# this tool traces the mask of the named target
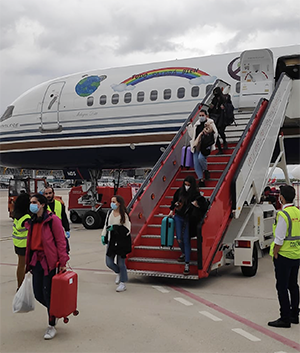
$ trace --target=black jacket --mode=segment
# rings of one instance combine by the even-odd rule
[[[113,229],[110,233],[110,239],[108,244],[107,251],[106,255],[110,257],[115,257],[113,256],[118,255],[122,257],[122,258],[126,258],[126,255],[131,252],[131,245],[132,247],[131,240],[131,236],[128,229],[123,225],[113,225]],[[106,241],[107,243],[107,239],[106,237]]]
[[[180,187],[175,193],[173,197],[173,199],[171,203],[170,209],[173,210],[175,209],[175,213],[180,216],[184,218],[188,217],[190,208],[191,206],[191,202],[195,200],[198,196],[200,196],[199,192],[197,191],[193,193],[189,193],[188,195],[187,202],[185,203],[181,203],[180,195],[181,189]],[[179,202],[181,206],[177,207],[176,208],[176,203]]]

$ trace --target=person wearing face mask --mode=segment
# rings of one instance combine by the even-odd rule
[[[218,154],[223,154],[223,150],[227,149],[228,149],[225,132],[226,127],[225,114],[225,102],[231,103],[230,95],[224,95],[220,87],[216,87],[213,92],[214,96],[208,110],[209,115],[214,121],[219,135],[217,136],[216,145],[218,149]],[[220,140],[220,136],[223,141],[223,149],[222,148]]]
[[[191,209],[191,205],[200,195],[199,191],[198,191],[195,178],[192,176],[187,176],[184,181],[181,187],[174,193],[173,199],[171,203],[169,216],[174,216],[175,228],[176,235],[177,241],[182,253],[178,260],[180,262],[185,262],[184,272],[185,276],[189,274],[189,265],[190,261],[191,247],[189,231],[189,214]]]
[[[28,230],[26,253],[25,257],[26,267],[26,272],[31,271],[33,276],[33,289],[36,300],[46,307],[48,312],[48,327],[44,335],[44,339],[48,340],[53,338],[56,334],[56,318],[49,314],[50,307],[51,289],[52,278],[56,273],[57,262],[58,264],[58,271],[66,271],[66,264],[69,259],[66,249],[66,244],[64,231],[60,219],[54,214],[47,211],[47,200],[45,196],[41,194],[34,194],[30,200],[30,212],[33,214],[31,218],[25,225]]]
[[[273,258],[276,282],[276,286],[280,309],[280,318],[274,321],[267,322],[269,326],[287,328],[291,327],[291,324],[299,324],[299,293],[298,276],[300,261],[300,210],[293,203],[296,194],[294,187],[288,185],[280,186],[280,191],[279,200],[282,205],[282,210],[277,213],[276,221],[273,227],[274,240],[270,247],[270,254]]]
[[[122,292],[126,290],[126,286],[125,284],[128,280],[127,269],[125,263],[126,255],[131,252],[131,237],[130,233],[131,229],[131,223],[125,205],[123,197],[117,195],[112,197],[111,202],[111,210],[107,214],[104,227],[102,232],[101,239],[103,245],[107,244],[106,261],[106,265],[116,273],[117,275],[115,282],[118,286],[116,289],[117,292]]]
[[[213,120],[209,118],[206,109],[201,109],[199,113],[199,120],[193,125],[195,126],[188,125],[187,130],[191,138],[190,144],[193,155],[193,159],[195,171],[199,180],[199,187],[204,187],[205,183],[204,179],[208,180],[210,177],[209,171],[207,169],[207,157],[210,152],[215,149],[215,142],[218,135],[218,132]],[[205,146],[205,143],[202,144],[202,148],[200,148],[201,143],[200,142],[203,135],[203,131],[206,126],[210,126],[213,133],[213,140],[209,146]]]

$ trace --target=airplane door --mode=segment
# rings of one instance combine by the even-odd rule
[[[66,82],[57,82],[48,86],[42,104],[41,117],[41,121],[40,132],[47,132],[51,131],[54,132],[58,132],[62,131],[62,127],[59,120],[59,108],[61,93]]]
[[[255,107],[261,98],[269,99],[274,89],[275,84],[274,75],[273,53],[268,49],[262,49],[260,50],[254,50],[244,51],[241,55],[240,61],[241,71],[241,87],[239,101],[239,107]]]

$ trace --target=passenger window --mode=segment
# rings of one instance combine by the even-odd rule
[[[99,102],[101,106],[102,105],[105,105],[107,101],[107,96],[105,95],[101,95],[100,98]]]
[[[207,85],[206,88],[206,94],[210,91],[213,86],[214,85]]]
[[[200,90],[199,86],[193,86],[191,90],[191,96],[194,97],[198,97],[199,95]]]
[[[88,97],[87,100],[87,106],[92,106],[94,102],[94,97]]]
[[[118,104],[119,100],[119,94],[113,94],[112,97],[112,104]]]
[[[157,100],[158,96],[158,91],[156,90],[152,90],[150,93],[150,100],[153,101]]]
[[[144,93],[145,92],[141,91],[137,93],[137,101],[139,102],[143,102],[144,100]]]
[[[235,91],[236,89],[236,93],[240,93],[240,82],[237,82],[236,84]]]
[[[130,103],[132,98],[132,94],[129,92],[127,92],[124,96],[124,102],[126,103]]]
[[[164,99],[167,100],[171,98],[171,89],[165,89],[164,92]]]
[[[182,88],[178,88],[177,95],[177,97],[181,99],[182,98],[184,98],[185,94],[185,88],[181,87]]]

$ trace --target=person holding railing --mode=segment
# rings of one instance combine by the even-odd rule
[[[216,139],[218,135],[218,131],[215,125],[213,120],[209,118],[206,109],[201,109],[199,113],[199,120],[195,123],[194,127],[188,124],[187,130],[191,138],[190,147],[191,145],[191,151],[193,154],[193,158],[195,171],[199,180],[199,187],[204,187],[205,183],[204,179],[208,180],[210,177],[209,171],[207,169],[207,156],[215,149],[215,145]]]

